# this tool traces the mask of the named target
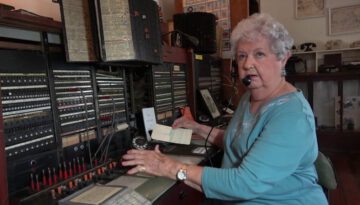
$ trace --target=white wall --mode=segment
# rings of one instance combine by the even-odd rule
[[[327,16],[314,18],[300,19],[295,19],[295,0],[260,0],[260,11],[270,14],[285,25],[295,40],[295,45],[298,45],[302,43],[311,41],[316,43],[319,45],[323,45],[327,40],[340,39],[347,43],[350,43],[357,40],[360,40],[360,33],[328,36]],[[17,9],[24,9],[44,16],[51,17],[56,20],[61,21],[60,14],[59,4],[54,3],[50,0],[0,0],[1,3],[12,5]],[[174,7],[175,0],[156,0],[162,8],[164,21],[170,20],[175,11],[175,5]],[[326,7],[331,8],[357,4],[359,4],[360,0],[325,0],[327,3]]]
[[[59,4],[58,3],[54,3],[50,0],[0,0],[0,3],[11,5],[15,7],[15,9],[23,9],[44,16],[53,18],[54,20],[61,21]],[[175,0],[153,0],[156,2],[161,6],[163,13],[164,20],[165,22],[172,19],[172,17],[175,11]]]
[[[327,14],[323,17],[310,18],[302,19],[295,19],[295,0],[260,0],[260,11],[263,13],[268,13],[285,25],[294,39],[295,41],[295,46],[305,42],[314,42],[318,44],[318,49],[322,49],[324,44],[329,40],[341,39],[346,45],[352,42],[360,39],[360,33],[347,34],[339,35],[328,35],[328,21]],[[340,7],[349,5],[360,4],[360,0],[324,0],[327,2],[326,7],[331,8]]]
[[[23,9],[29,11],[33,13],[39,14],[39,15],[53,18],[54,20],[61,21],[59,4],[58,3],[54,3],[50,0],[0,0],[0,4],[1,3],[13,6],[17,9]]]

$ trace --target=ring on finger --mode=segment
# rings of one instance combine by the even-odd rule
[[[147,169],[143,166],[140,166],[138,170],[140,172],[145,172],[146,170]]]

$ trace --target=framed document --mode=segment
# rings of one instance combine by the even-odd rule
[[[88,1],[82,0],[72,1],[74,0],[62,0],[60,3],[60,7],[62,16],[62,20],[64,31],[64,38],[66,54],[67,61],[72,62],[83,62],[96,61],[97,57],[94,43],[94,39],[92,31],[91,16],[90,5]]]
[[[325,16],[325,0],[295,0],[295,17],[298,19],[306,18],[317,17]]]
[[[334,8],[330,8],[328,14],[328,21],[329,35],[343,34],[350,33],[360,32],[360,25],[359,21],[360,17],[360,4],[356,4],[358,5],[353,5],[349,6]]]
[[[213,120],[221,116],[220,112],[217,107],[217,106],[214,101],[208,89],[201,89],[200,92],[202,98],[205,103],[206,107],[208,110]]]

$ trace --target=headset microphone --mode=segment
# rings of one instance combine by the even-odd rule
[[[250,75],[245,76],[242,80],[242,82],[245,86],[249,86],[251,83],[251,79]]]

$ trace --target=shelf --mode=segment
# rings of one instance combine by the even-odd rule
[[[360,47],[356,47],[354,48],[345,48],[329,50],[322,50],[306,51],[298,51],[291,53],[294,55],[310,54],[323,53],[334,53],[338,52],[351,51],[360,50]]]
[[[360,78],[360,70],[356,72],[344,72],[324,73],[319,73],[315,72],[303,73],[287,75],[286,78],[287,80],[292,81],[324,81],[335,80],[333,81],[342,80],[356,80]]]
[[[320,50],[312,51],[304,52],[306,51],[298,52],[294,52],[293,55],[291,64],[289,64],[289,71],[299,73],[306,72],[318,72],[321,66],[326,65],[325,67],[330,70],[331,67],[340,70],[341,66],[344,69],[351,64],[355,65],[360,62],[360,46],[355,48],[346,48],[330,50]]]
[[[24,10],[9,10],[11,11],[1,8],[0,9],[0,25],[3,25],[11,27],[15,27],[34,31],[43,31],[47,32],[60,33],[62,29],[62,25],[61,22],[56,21],[51,18],[32,14]]]

